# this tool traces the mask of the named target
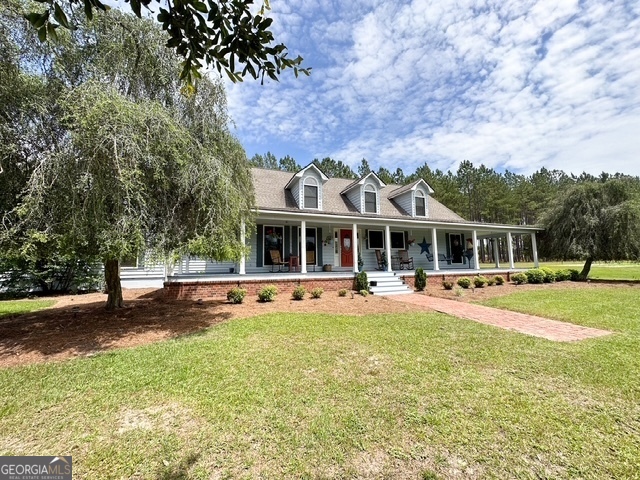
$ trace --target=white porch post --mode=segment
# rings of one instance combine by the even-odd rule
[[[355,222],[352,226],[352,241],[353,249],[352,247],[353,255],[353,273],[359,273],[358,260],[358,244],[357,229],[357,225]]]
[[[245,247],[246,237],[246,231],[245,224],[244,220],[241,220],[240,231],[240,242],[243,248]],[[246,258],[243,252],[239,261],[239,275],[246,275]]]
[[[493,249],[494,253],[495,267],[498,268],[500,267],[499,249],[498,246],[498,238],[496,237],[497,238],[493,238]]]
[[[306,242],[306,219],[301,221],[300,246],[300,253],[299,257],[300,271],[303,274],[307,274]]]
[[[480,267],[479,264],[479,255],[477,243],[477,231],[475,229],[472,231],[473,251],[474,268],[478,271]]]
[[[437,232],[435,227],[433,228],[432,229],[431,235],[432,243],[432,250],[434,271],[439,271],[438,247],[437,240]]]
[[[392,272],[391,256],[391,245],[390,226],[386,224],[385,231],[385,244],[386,250],[385,248],[387,263],[387,270],[388,272]]]
[[[537,246],[536,234],[534,231],[532,234],[531,232],[532,252],[533,256],[534,268],[539,268],[539,261],[538,257]]]
[[[513,242],[511,232],[507,232],[508,255],[508,257],[510,266],[510,270],[515,268],[513,252]]]

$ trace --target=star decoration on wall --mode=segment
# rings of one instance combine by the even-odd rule
[[[427,256],[431,255],[430,251],[431,243],[427,243],[425,237],[423,237],[423,242],[417,244],[421,247],[421,251],[420,254],[425,253],[425,251]]]

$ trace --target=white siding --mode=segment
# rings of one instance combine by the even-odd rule
[[[408,191],[397,197],[393,199],[408,215],[414,216],[413,193],[412,191]]]
[[[363,198],[361,188],[355,188],[347,193],[347,197],[349,200],[355,207],[358,211],[362,213],[363,209]]]
[[[301,188],[301,182],[297,178],[292,184],[290,188],[290,190],[298,207],[301,208],[301,202],[300,198],[301,198],[300,194]]]

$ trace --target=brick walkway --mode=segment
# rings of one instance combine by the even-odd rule
[[[608,335],[614,332],[591,328],[531,315],[457,301],[444,299],[417,294],[401,295],[386,297],[394,300],[415,305],[426,310],[431,310],[474,321],[554,341],[575,341]]]

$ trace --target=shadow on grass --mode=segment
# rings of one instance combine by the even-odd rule
[[[0,367],[4,366],[46,361],[53,358],[62,358],[88,354],[108,350],[113,348],[134,346],[173,337],[197,333],[211,326],[231,318],[231,314],[221,309],[223,302],[214,300],[201,302],[175,301],[166,300],[155,291],[125,302],[127,307],[111,312],[105,310],[103,301],[51,308],[35,312],[8,316],[0,318]]]

